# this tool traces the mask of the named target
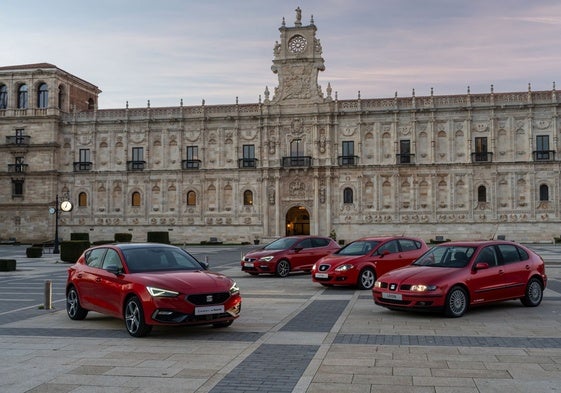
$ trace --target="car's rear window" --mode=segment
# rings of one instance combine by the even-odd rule
[[[144,248],[124,249],[123,253],[130,273],[181,270],[202,270],[201,265],[191,256],[185,252],[179,249],[164,248],[156,247],[148,247]]]

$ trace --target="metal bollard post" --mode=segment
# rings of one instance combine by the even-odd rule
[[[46,280],[45,282],[44,295],[44,307],[47,311],[48,310],[52,309],[52,281],[50,280]]]
[[[205,256],[205,262],[208,266],[209,260],[208,256]]]

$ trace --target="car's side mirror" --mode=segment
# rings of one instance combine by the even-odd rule
[[[476,263],[474,270],[475,269],[476,271],[481,270],[487,269],[489,268],[489,264],[485,262],[480,262]]]
[[[120,268],[116,265],[110,265],[106,267],[105,270],[116,275],[118,275],[122,273],[122,268]]]
[[[295,252],[299,252],[304,248],[302,247],[295,247],[294,250]]]
[[[380,257],[383,257],[387,255],[391,254],[389,250],[384,250],[380,252],[378,252],[378,255],[380,255]]]

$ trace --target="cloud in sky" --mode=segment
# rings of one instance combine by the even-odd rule
[[[144,0],[102,0],[87,2],[65,0],[37,1],[2,0],[0,36],[4,38],[0,51],[3,66],[28,63],[49,62],[96,85],[103,91],[100,96],[100,108],[121,108],[128,101],[131,107],[145,106],[149,99],[152,106],[177,106],[182,98],[185,105],[200,105],[202,98],[209,104],[231,104],[238,96],[240,103],[255,103],[268,85],[270,92],[278,85],[277,76],[271,72],[274,44],[280,37],[279,28],[284,17],[288,26],[294,25],[296,7],[302,7],[302,23],[308,24],[312,14],[322,45],[326,68],[319,78],[324,91],[329,81],[340,99],[356,98],[359,89],[363,98],[392,97],[397,90],[399,96],[409,96],[414,87],[417,95],[428,95],[432,86],[436,94],[464,94],[470,85],[472,92],[488,92],[492,83],[497,91],[524,91],[531,82],[533,90],[548,90],[561,74],[561,2],[554,0],[531,1],[521,0],[490,1],[486,0],[304,0],[289,2],[270,0],[166,0],[159,2]]]

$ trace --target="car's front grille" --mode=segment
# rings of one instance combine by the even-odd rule
[[[331,265],[324,264],[320,264],[318,268],[318,272],[319,271],[323,272],[329,270],[330,266]]]
[[[244,257],[243,260],[245,262],[252,262],[256,261],[256,258],[246,257]]]
[[[229,298],[230,294],[227,292],[221,292],[219,293],[199,294],[195,294],[186,296],[186,300],[193,304],[198,305],[206,305],[221,304],[225,302]]]

